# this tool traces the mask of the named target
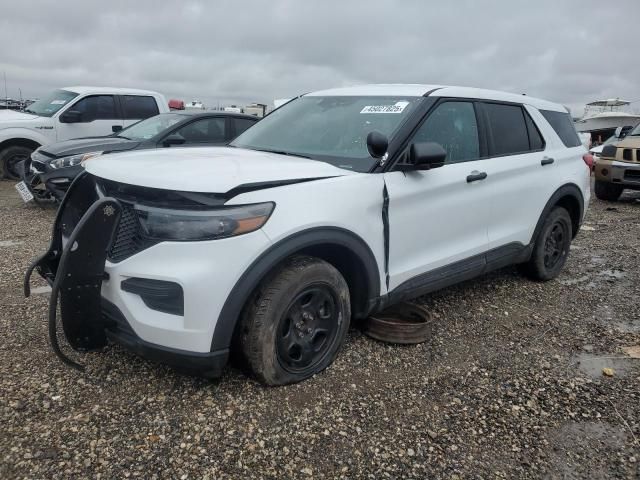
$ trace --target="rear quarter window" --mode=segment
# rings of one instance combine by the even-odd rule
[[[544,110],[540,110],[540,112],[558,135],[563,143],[567,147],[574,147],[582,145],[580,139],[575,129],[573,122],[569,114],[570,113]]]

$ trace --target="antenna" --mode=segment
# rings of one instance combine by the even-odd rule
[[[4,78],[5,96],[5,100],[7,107],[8,105],[8,94],[7,87],[6,72],[2,72],[4,73]]]

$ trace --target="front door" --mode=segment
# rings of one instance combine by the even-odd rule
[[[97,136],[104,136],[112,134],[115,127],[123,127],[123,121],[117,109],[114,96],[110,95],[92,95],[80,99],[70,106],[58,116],[57,133],[57,140],[62,141],[75,138]],[[66,112],[78,112],[71,121],[67,121]]]
[[[389,290],[421,282],[430,272],[455,264],[463,269],[467,266],[456,262],[467,260],[481,269],[484,262],[483,255],[487,248],[488,219],[491,197],[490,178],[483,178],[483,152],[480,146],[477,117],[473,101],[443,101],[436,106],[416,132],[410,142],[437,142],[448,152],[444,166],[425,171],[412,171],[408,172],[392,171],[384,174],[389,202],[388,212],[389,226]]]

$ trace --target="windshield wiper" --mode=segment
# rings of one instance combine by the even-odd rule
[[[130,140],[132,139],[122,135],[115,135],[116,138],[120,138],[128,140]]]
[[[304,155],[300,154],[281,150],[261,149],[257,148],[246,147],[244,148],[248,148],[252,150],[283,155],[289,156],[293,156],[301,158],[311,159],[311,157],[309,156]]]
[[[39,115],[36,112],[30,109],[26,109],[23,111],[27,113],[31,113],[37,115]]]

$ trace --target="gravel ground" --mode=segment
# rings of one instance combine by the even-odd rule
[[[0,182],[0,324],[3,334],[0,350],[0,478],[443,478],[640,478],[640,360],[626,354],[627,348],[640,345],[640,194],[626,194],[618,204],[592,201],[586,226],[575,241],[567,266],[558,280],[543,284],[527,281],[510,268],[421,299],[436,315],[437,327],[432,344],[407,347],[388,346],[374,341],[353,329],[337,361],[325,372],[302,384],[281,388],[265,388],[231,367],[220,381],[211,382],[182,375],[140,359],[115,346],[83,357],[89,368],[84,375],[61,365],[48,346],[46,331],[46,292],[25,300],[21,294],[22,275],[29,261],[47,245],[54,211],[21,204],[10,182]],[[602,368],[612,368],[612,376],[603,375]]]

